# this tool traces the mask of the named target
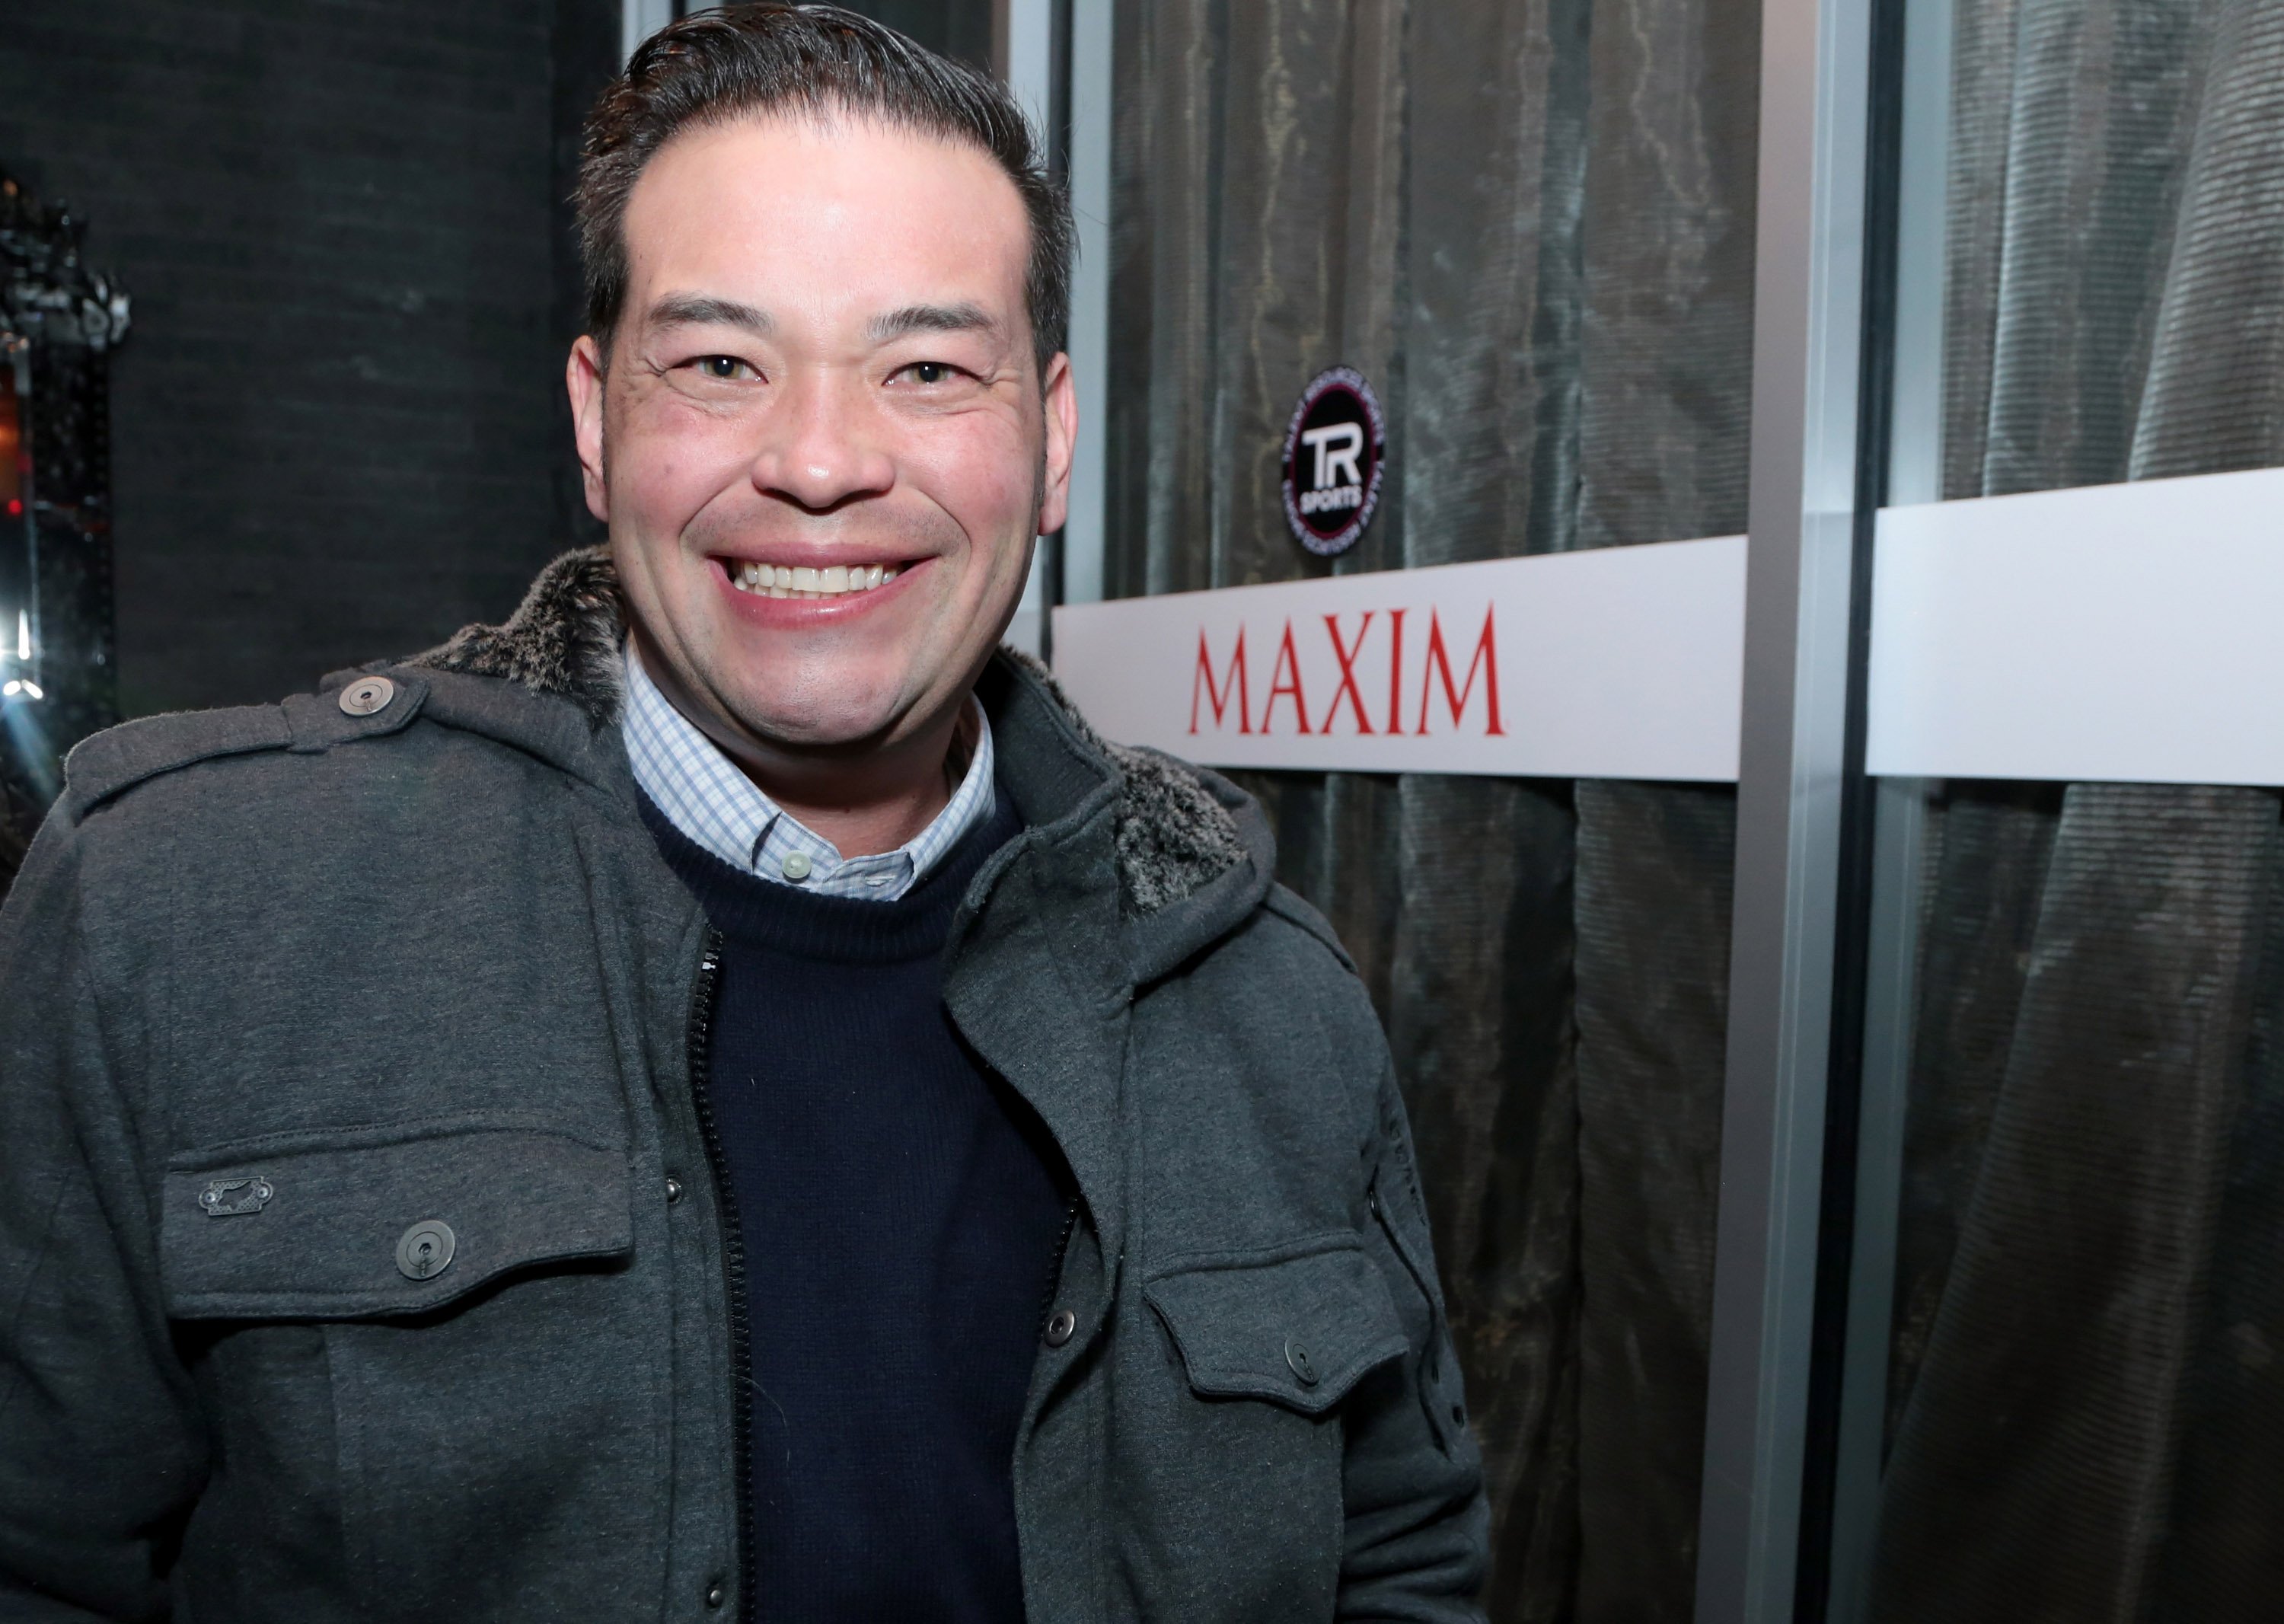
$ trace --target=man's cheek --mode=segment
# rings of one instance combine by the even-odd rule
[[[944,495],[946,505],[974,525],[977,520],[1017,522],[1030,511],[1035,489],[1037,448],[1019,425],[995,413],[976,413],[951,420],[948,432],[923,449],[912,461]]]
[[[622,433],[608,449],[615,454],[609,467],[614,502],[638,521],[647,538],[674,539],[700,512],[712,496],[738,481],[749,460],[731,425],[689,421],[690,414],[669,401],[643,400],[631,406]]]

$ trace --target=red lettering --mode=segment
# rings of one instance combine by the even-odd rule
[[[1486,675],[1488,736],[1502,736],[1492,610],[1487,607],[1485,621],[1462,686],[1455,686],[1438,617],[1431,607],[1431,624],[1423,677],[1422,699],[1417,733],[1428,733],[1428,715],[1433,690],[1428,679],[1440,666],[1443,684],[1455,729],[1459,725],[1480,668]]]
[[[1390,610],[1391,643],[1388,717],[1385,730],[1390,736],[1400,735],[1401,680],[1403,667],[1403,629],[1407,609],[1397,608]]]
[[[1370,735],[1373,730],[1367,721],[1352,663],[1364,642],[1375,612],[1365,611],[1355,645],[1344,646],[1341,638],[1336,615],[1328,613],[1324,616],[1339,667],[1339,686],[1318,730],[1328,733],[1344,695],[1349,699],[1360,735]]]
[[[1205,632],[1201,626],[1193,678],[1193,707],[1189,730],[1192,734],[1198,732],[1198,715],[1201,693],[1210,701],[1214,723],[1218,728],[1224,724],[1224,710],[1232,691],[1236,698],[1240,733],[1249,733],[1249,698],[1243,627],[1240,623],[1232,656],[1219,686],[1214,683]]]
[[[1308,722],[1290,617],[1286,621],[1279,650],[1272,672],[1272,683],[1264,707],[1262,730],[1264,734],[1271,732],[1275,702],[1279,696],[1290,696],[1295,710],[1298,731],[1304,735],[1312,731]],[[1282,680],[1288,672],[1290,683]]]

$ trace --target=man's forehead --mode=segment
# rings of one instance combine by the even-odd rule
[[[1014,182],[989,153],[973,144],[868,119],[828,120],[770,115],[693,128],[679,133],[649,160],[630,193],[623,220],[630,253],[651,251],[679,257],[711,250],[766,254],[772,247],[815,254],[840,247],[865,255],[935,256],[950,267],[1027,254],[1030,223]]]
[[[655,153],[634,187],[623,221],[630,316],[645,331],[721,323],[759,334],[824,321],[841,335],[866,334],[873,343],[918,332],[971,332],[1012,345],[1027,333],[1029,219],[1013,181],[989,153],[968,144],[862,120],[822,121],[768,116],[684,131]]]

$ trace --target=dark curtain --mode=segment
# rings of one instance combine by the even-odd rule
[[[1758,25],[1753,0],[1119,0],[1113,238],[1110,581],[1122,594],[1162,592],[1733,532],[1744,527]],[[1428,1170],[1442,1263],[1495,1500],[1497,1569],[1487,1600],[1496,1620],[1686,1620],[1692,1606],[1725,1017],[1734,798],[1725,790],[1635,784],[1259,772],[1244,776],[1278,824],[1283,878],[1328,914],[1357,960],[1387,1023]],[[1277,467],[1287,418],[1305,381],[1335,363],[1361,369],[1388,409],[1391,464],[1381,515],[1352,553],[1328,566],[1292,542],[1277,503]]]
[[[1941,790],[1926,898],[1875,1616],[1890,1620],[2248,1620],[2276,1617],[2284,1591],[2284,832],[2272,792],[2222,786],[1950,785]],[[2284,458],[2284,12],[2263,0],[1958,0],[1946,327],[1945,493],[1953,497],[2270,465]]]

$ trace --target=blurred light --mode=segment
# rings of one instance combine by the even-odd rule
[[[20,517],[24,510],[23,502],[19,498],[11,498],[6,505],[9,517]]]
[[[20,697],[35,700],[44,699],[43,691],[36,683],[28,680],[19,679],[10,681],[0,686],[0,697],[14,698]]]
[[[20,611],[16,650],[16,659],[20,662],[28,661],[32,656],[32,645],[27,611]]]

